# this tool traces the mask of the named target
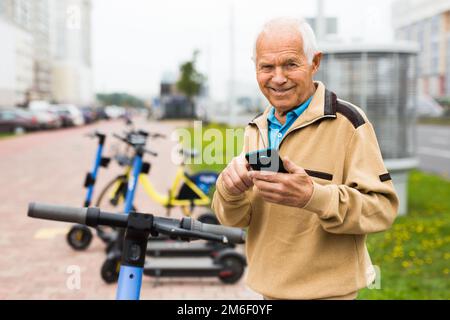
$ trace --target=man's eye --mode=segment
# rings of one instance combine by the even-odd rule
[[[263,70],[271,70],[273,67],[274,66],[268,65],[262,65],[261,68]]]

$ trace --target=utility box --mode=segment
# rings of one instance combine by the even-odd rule
[[[400,198],[399,215],[407,214],[407,181],[409,171],[419,164],[415,155],[416,141],[415,125],[416,121],[417,77],[417,67],[416,58],[418,51],[418,46],[414,43],[402,43],[375,45],[359,43],[353,44],[324,44],[320,46],[324,54],[320,69],[316,78],[324,83],[326,87],[337,94],[341,98],[362,108],[374,126],[380,147],[386,165],[393,179],[396,190]]]

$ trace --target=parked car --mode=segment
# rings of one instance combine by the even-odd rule
[[[430,96],[428,95],[419,95],[419,96],[417,100],[417,114],[420,118],[422,116],[435,117],[439,117],[443,115],[444,113],[444,108],[435,100]]]
[[[126,111],[125,108],[117,106],[108,106],[106,107],[105,108],[105,112],[110,119],[117,119],[125,116]]]
[[[96,109],[97,115],[97,119],[100,120],[106,120],[110,119],[105,110],[107,108],[103,107],[100,107]]]
[[[27,131],[31,131],[39,129],[39,124],[37,118],[30,113],[26,111],[16,108],[4,108],[0,110],[0,132],[9,132],[18,134],[23,133]]]
[[[35,101],[31,101],[29,104],[28,109],[31,111],[48,111],[51,109],[51,105],[49,102],[41,100],[37,100]]]
[[[58,116],[62,122],[62,127],[70,127],[75,126],[74,120],[69,111],[56,107],[58,106],[53,106],[50,112]]]
[[[90,107],[81,107],[80,109],[83,115],[85,123],[88,124],[96,121],[97,119],[97,114],[96,110]]]
[[[37,119],[39,123],[41,129],[53,129],[62,127],[63,122],[58,115],[52,112],[52,108],[51,104],[46,101],[32,101],[29,105],[28,109]]]
[[[73,125],[78,126],[85,124],[85,122],[84,117],[82,112],[77,106],[70,104],[61,104],[53,106],[59,111],[58,112],[62,113],[69,116],[70,117],[73,124]]]
[[[62,127],[62,121],[59,116],[49,111],[30,111],[37,119],[39,126],[40,129],[56,129]]]

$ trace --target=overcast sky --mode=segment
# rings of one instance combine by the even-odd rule
[[[230,77],[230,21],[232,3],[234,3],[235,55],[235,79],[239,82],[251,84],[255,82],[253,65],[251,59],[254,38],[262,23],[270,18],[280,16],[314,16],[316,12],[316,1],[312,0],[167,0],[160,1],[147,0],[93,0],[93,63],[95,91],[100,92],[124,91],[143,96],[158,95],[160,79],[165,72],[177,72],[180,63],[190,58],[194,49],[198,48],[201,52],[198,63],[199,69],[208,76],[212,96],[217,99],[225,99],[227,92],[227,84]],[[361,38],[374,42],[391,41],[392,37],[390,7],[393,0],[341,0],[337,1],[325,0],[325,15],[337,17],[340,37],[347,41],[357,38]]]

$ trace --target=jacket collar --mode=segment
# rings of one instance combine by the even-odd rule
[[[326,117],[329,118],[336,118],[336,112],[337,98],[334,93],[326,89],[323,83],[319,81],[315,81],[316,91],[310,104],[303,114],[301,114],[293,124],[286,134],[298,128],[306,126],[313,123],[318,120]],[[255,125],[263,132],[267,132],[268,128],[267,120],[271,107],[268,107],[263,113],[259,115],[250,122],[249,125]]]

